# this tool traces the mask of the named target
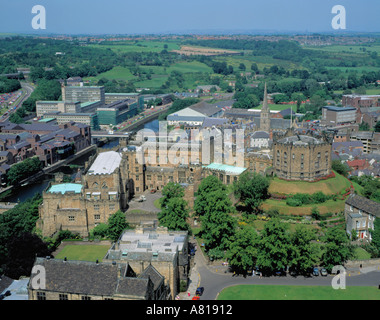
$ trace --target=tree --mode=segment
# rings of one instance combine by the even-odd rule
[[[380,121],[378,121],[375,126],[374,128],[375,132],[380,132]]]
[[[194,203],[194,210],[197,216],[201,216],[204,214],[207,203],[208,194],[211,192],[218,190],[223,190],[223,192],[226,188],[223,184],[216,176],[212,175],[210,175],[201,181],[200,185],[199,185]]]
[[[311,242],[316,239],[315,232],[303,225],[300,225],[296,227],[295,233],[291,236],[292,249],[290,258],[289,267],[295,271],[300,274],[307,275],[312,267],[317,263],[319,250],[318,246],[314,243]]]
[[[40,238],[35,234],[28,232],[24,232],[11,238],[7,246],[8,253],[6,266],[4,271],[7,276],[14,279],[17,279],[21,276],[29,276],[35,260],[36,256],[45,257],[51,254],[51,252],[48,248],[47,244]]]
[[[380,253],[380,219],[376,218],[374,222],[374,229],[372,233],[372,244]]]
[[[124,229],[128,228],[128,224],[126,221],[125,213],[124,213],[120,210],[118,210],[118,211],[110,216],[108,220],[108,235],[109,237],[112,241],[116,242],[119,238]]]
[[[341,161],[337,160],[333,160],[332,163],[332,169],[338,173],[346,177],[347,177],[349,168],[344,164]]]
[[[201,234],[207,250],[209,250],[217,248],[221,250],[225,250],[229,248],[231,242],[231,238],[234,234],[236,222],[234,218],[229,214],[235,211],[230,200],[224,190],[217,190],[215,191],[209,192],[206,198],[206,203],[204,209],[204,213],[201,217]]]
[[[189,231],[190,229],[189,225],[187,222],[189,215],[189,211],[187,202],[183,199],[179,197],[174,197],[169,199],[166,203],[165,207],[162,207],[161,211],[158,215],[158,219],[161,225],[166,227],[170,230],[182,230]]]
[[[251,228],[247,227],[243,227],[236,232],[233,237],[228,251],[227,253],[227,257],[230,265],[235,272],[239,274],[246,274],[248,270],[252,269],[255,265],[257,254],[257,250],[256,245],[259,239],[257,233]]]
[[[163,197],[159,200],[161,207],[161,208],[165,208],[170,199],[175,198],[182,198],[184,195],[184,189],[180,184],[172,182],[167,183],[162,190],[162,193]]]
[[[95,228],[91,230],[91,232],[94,237],[98,237],[102,238],[107,237],[107,236],[109,232],[109,228],[108,224],[104,223],[101,223],[96,226],[95,227]]]
[[[344,229],[338,227],[328,228],[324,240],[325,243],[324,250],[322,257],[323,264],[328,271],[331,271],[334,266],[343,265],[348,259],[352,257],[353,253],[352,248],[349,244],[349,239]]]
[[[265,177],[257,173],[253,173],[249,171],[247,171],[240,175],[238,180],[234,184],[234,192],[237,197],[244,203],[248,212],[250,213],[259,211],[259,208],[263,201],[269,197],[268,189],[269,187],[269,180]]]
[[[291,252],[291,241],[288,229],[288,225],[280,222],[279,218],[275,218],[265,223],[264,228],[261,234],[261,238],[258,242],[257,264],[263,273],[264,274],[269,275],[286,268],[290,260]]]
[[[40,161],[38,157],[34,157],[32,158],[28,158],[24,160],[21,162],[14,164],[9,170],[6,176],[7,178],[8,184],[13,185],[20,183],[21,181],[34,174],[41,170],[42,166]]]

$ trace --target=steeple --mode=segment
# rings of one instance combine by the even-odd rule
[[[269,110],[268,106],[267,91],[267,84],[265,81],[264,94],[263,103],[262,110]]]
[[[265,82],[264,93],[263,105],[262,107],[260,117],[260,130],[268,132],[270,131],[270,111],[268,106],[267,91],[267,85]]]

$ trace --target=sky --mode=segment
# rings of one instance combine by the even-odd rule
[[[380,0],[374,0],[225,0],[71,0],[0,0],[0,33],[75,34],[146,34],[169,33],[181,34],[192,33],[241,33],[262,31],[275,33],[290,32],[380,32],[379,14],[380,10]],[[334,30],[331,24],[335,15],[331,11],[336,4],[344,6],[346,13],[346,29]],[[32,14],[32,8],[37,5],[42,5],[46,11],[46,29],[33,29],[32,20],[38,13]]]

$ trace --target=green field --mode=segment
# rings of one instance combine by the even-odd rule
[[[160,52],[165,49],[164,47],[166,43],[168,47],[166,50],[170,51],[171,50],[177,50],[181,48],[177,43],[160,41],[130,41],[119,41],[114,44],[110,42],[98,44],[91,45],[88,47],[95,47],[99,48],[110,49],[115,52],[118,53],[141,52]]]
[[[335,290],[330,286],[290,286],[256,285],[240,285],[226,288],[219,293],[218,300],[380,300],[380,290],[376,287],[347,287],[344,289]]]
[[[317,47],[313,46],[306,46],[305,48],[313,50],[319,50],[337,53],[361,54],[367,54],[367,52],[376,52],[380,55],[380,45],[376,44],[364,44],[360,45],[334,45]],[[362,48],[366,48],[364,52]]]
[[[64,259],[66,256],[68,260],[93,261],[96,262],[97,258],[100,262],[106,254],[110,247],[111,246],[105,245],[92,245],[67,245],[54,257],[60,259]]]
[[[98,80],[102,78],[106,78],[109,80],[123,80],[127,81],[132,80],[137,78],[131,72],[129,68],[121,67],[122,66],[118,66],[106,72],[102,73],[101,73],[95,77],[89,77],[84,79],[87,80]]]

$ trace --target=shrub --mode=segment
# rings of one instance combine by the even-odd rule
[[[295,207],[303,205],[302,204],[302,202],[301,201],[294,198],[288,198],[286,201],[286,203],[287,205]]]
[[[317,192],[312,195],[312,199],[313,203],[322,203],[326,201],[327,200],[327,196],[322,192],[321,191]]]

